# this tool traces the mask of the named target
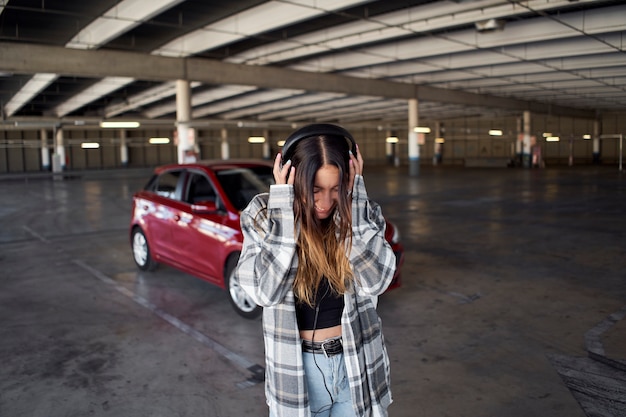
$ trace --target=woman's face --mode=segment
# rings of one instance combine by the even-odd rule
[[[339,196],[340,178],[340,173],[338,167],[331,165],[323,165],[316,173],[314,185],[313,189],[315,206],[315,211],[319,219],[327,219],[332,213],[337,204],[337,200]]]

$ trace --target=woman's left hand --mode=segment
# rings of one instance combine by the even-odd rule
[[[348,190],[350,194],[353,188],[355,176],[358,175],[362,175],[364,162],[360,151],[358,145],[356,145],[356,156],[350,152],[350,158],[349,165],[350,173],[350,178],[348,186],[349,186]]]
[[[281,164],[282,156],[279,152],[276,157],[274,162],[273,171],[274,179],[276,184],[288,184],[293,185],[295,176],[295,168],[291,164],[290,160],[286,161],[284,165]]]

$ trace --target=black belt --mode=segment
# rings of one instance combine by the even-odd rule
[[[341,338],[333,338],[322,341],[316,342],[306,340],[302,340],[302,348],[304,352],[318,353],[322,353],[328,357],[339,354],[343,352],[343,348]]]

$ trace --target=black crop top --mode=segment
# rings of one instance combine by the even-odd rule
[[[333,327],[341,324],[341,317],[344,307],[344,300],[343,295],[338,295],[333,293],[326,279],[323,279],[319,286],[315,300],[314,307],[309,306],[307,303],[296,300],[296,314],[299,330],[313,330]]]

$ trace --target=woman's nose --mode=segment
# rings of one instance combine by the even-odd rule
[[[323,206],[323,208],[327,208],[331,206],[332,204],[332,199],[330,193],[322,193],[321,198],[320,196],[319,204]]]

